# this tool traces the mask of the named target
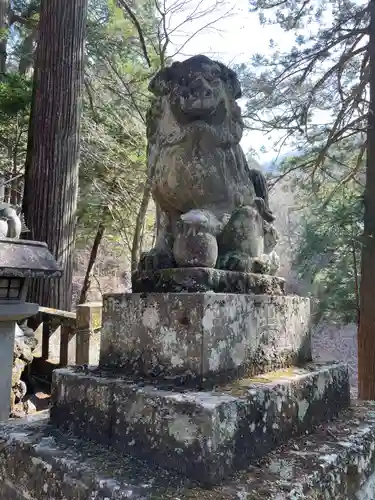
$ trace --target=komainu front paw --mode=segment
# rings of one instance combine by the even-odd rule
[[[152,249],[148,252],[142,252],[138,266],[138,271],[154,271],[159,269],[163,269],[176,267],[175,262],[171,253],[160,251],[156,249]]]
[[[217,268],[225,270],[261,274],[269,274],[271,267],[269,259],[252,258],[246,254],[239,252],[229,252],[223,256],[219,257],[218,261]]]
[[[255,258],[253,261],[252,268],[252,272],[258,274],[270,274],[271,267],[269,259],[265,259]]]
[[[217,268],[225,270],[235,271],[242,272],[252,272],[253,260],[252,258],[245,254],[240,252],[229,252],[223,256],[219,257],[217,265]]]

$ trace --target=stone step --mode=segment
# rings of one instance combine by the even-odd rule
[[[48,414],[41,416],[0,424],[0,499],[5,500],[113,500],[129,498],[133,500],[321,500],[373,500],[375,493],[373,473],[375,461],[375,402],[356,404],[335,421],[321,427],[313,434],[294,439],[245,471],[211,489],[203,489],[187,479],[134,458],[90,442],[61,434],[48,423]]]
[[[333,363],[324,365],[311,363],[302,368],[292,368],[270,373],[250,379],[241,379],[211,391],[196,391],[165,387],[161,385],[151,386],[116,376],[111,376],[97,369],[83,371],[76,368],[61,369],[54,372],[53,405],[51,412],[51,421],[61,429],[68,432],[152,461],[175,470],[205,484],[216,484],[236,470],[241,469],[248,461],[257,459],[295,435],[310,431],[321,422],[329,420],[349,405],[349,384],[347,366]]]

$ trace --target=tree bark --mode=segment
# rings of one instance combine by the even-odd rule
[[[352,220],[351,227],[351,231],[352,235],[351,242],[351,247],[353,266],[353,270],[354,290],[355,294],[356,312],[356,320],[357,328],[359,327],[360,309],[360,291],[358,271],[357,247],[355,238],[354,223]]]
[[[150,176],[146,181],[145,186],[143,192],[142,200],[137,214],[135,228],[133,238],[131,256],[131,272],[134,272],[137,268],[140,256],[141,250],[141,242],[142,228],[143,228],[151,195],[151,191],[152,185],[151,186],[152,179]]]
[[[8,33],[7,33],[9,26],[9,0],[0,0],[0,78],[4,74],[6,70],[7,48]]]
[[[29,131],[28,149],[25,172],[25,184],[23,206],[26,224],[30,230],[29,237],[34,240],[45,241],[55,257],[60,263],[64,272],[63,279],[50,281],[42,280],[33,282],[30,291],[30,299],[41,305],[66,310],[71,310],[72,292],[73,255],[75,238],[77,196],[81,105],[83,74],[83,57],[87,11],[87,0],[41,0],[38,46],[36,51],[33,100]]]
[[[100,223],[98,227],[91,251],[89,261],[84,280],[78,304],[82,304],[86,302],[89,289],[90,289],[92,274],[93,276],[93,271],[96,261],[98,252],[105,230],[105,223]]]
[[[370,101],[368,117],[366,181],[364,197],[364,232],[362,252],[360,294],[360,308],[358,338],[358,380],[359,398],[366,400],[375,400],[375,309],[374,305],[375,291],[375,0],[370,0],[369,5],[370,14],[369,53],[370,77]]]

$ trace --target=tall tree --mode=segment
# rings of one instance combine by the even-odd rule
[[[31,289],[31,299],[41,305],[67,310],[71,310],[72,294],[73,250],[75,237],[78,182],[81,100],[84,63],[83,59],[87,12],[87,0],[41,0],[39,30],[35,64],[33,102],[30,122],[23,205],[26,221],[32,239],[46,242],[57,260],[61,263],[64,273],[63,279],[48,281],[35,281]]]
[[[9,0],[0,0],[0,76],[4,74],[6,69],[7,48],[7,44],[9,19]]]
[[[364,236],[361,269],[360,312],[360,317],[358,335],[358,367],[359,395],[361,399],[375,400],[375,310],[374,306],[375,288],[375,0],[370,0],[369,6],[370,16],[369,42],[368,47],[369,60],[370,102],[368,116],[366,183],[364,198]]]

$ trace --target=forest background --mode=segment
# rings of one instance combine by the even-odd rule
[[[79,190],[76,239],[73,254],[73,282],[71,308],[78,302],[100,299],[103,292],[129,290],[131,274],[142,250],[149,249],[155,239],[155,220],[154,207],[147,188],[145,118],[150,97],[146,87],[152,74],[172,61],[185,59],[205,46],[204,54],[225,62],[238,71],[244,91],[241,103],[247,129],[243,144],[249,163],[263,169],[269,178],[272,205],[277,217],[276,224],[281,236],[278,251],[281,257],[281,275],[286,278],[288,291],[315,298],[314,319],[319,328],[355,328],[358,319],[361,246],[363,223],[364,158],[369,75],[367,46],[368,4],[357,2],[281,2],[277,4],[264,0],[241,4],[218,0],[189,0],[159,1],[89,0],[86,20],[87,36],[84,52],[84,89],[80,136]],[[33,93],[33,79],[38,63],[35,53],[39,37],[40,2],[32,0],[0,0],[0,171],[5,184],[2,193],[4,200],[21,207],[27,159],[30,116]],[[262,35],[263,47],[253,44],[249,33]],[[235,34],[246,38],[243,44],[233,43]]]

